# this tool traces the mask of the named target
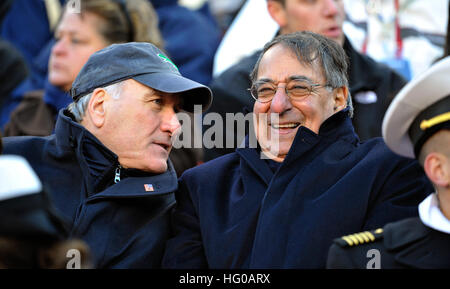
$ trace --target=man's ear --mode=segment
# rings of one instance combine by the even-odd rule
[[[424,163],[424,169],[426,174],[431,181],[437,186],[447,188],[445,187],[449,187],[450,183],[449,178],[450,180],[450,172],[448,171],[448,167],[447,163],[449,160],[442,154],[435,152],[430,152],[426,157]]]
[[[335,111],[338,111],[343,109],[347,106],[348,92],[348,88],[347,86],[343,86],[335,89],[334,100],[334,107]]]
[[[98,88],[93,91],[91,99],[89,101],[87,109],[88,114],[90,119],[92,123],[96,128],[100,128],[104,125],[106,112],[105,101],[108,96],[104,88]]]
[[[285,8],[282,3],[272,0],[268,0],[267,3],[267,8],[270,15],[273,19],[280,27],[281,28],[285,27],[287,24],[287,19],[286,12]]]

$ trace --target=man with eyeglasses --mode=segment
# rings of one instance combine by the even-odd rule
[[[325,268],[328,249],[334,238],[356,231],[375,229],[388,222],[417,215],[416,205],[434,190],[416,161],[398,156],[391,152],[380,138],[361,143],[355,133],[350,117],[352,110],[348,89],[346,56],[344,50],[335,41],[311,32],[299,32],[279,36],[266,45],[251,75],[253,84],[250,92],[256,100],[254,106],[254,129],[258,144],[255,148],[251,144],[251,136],[246,136],[245,147],[185,172],[179,182],[179,188],[176,194],[177,204],[173,216],[173,230],[176,235],[167,241],[163,266],[170,268],[217,268],[222,269],[247,268]]]
[[[343,29],[343,25],[345,17],[344,0],[267,0],[267,9],[271,17],[279,26],[278,34],[286,34],[298,31],[311,31],[322,35],[337,42],[344,50],[349,59],[348,73],[349,87],[353,101],[354,111],[352,122],[359,139],[364,140],[381,136],[381,124],[385,112],[396,93],[407,83],[403,77],[388,67],[355,50],[350,42],[345,36]],[[208,111],[224,115],[228,113],[240,113],[251,108],[253,104],[249,94],[246,90],[251,86],[251,80],[249,75],[256,62],[261,51],[257,51],[241,60],[213,80],[210,85],[215,99]],[[236,133],[236,146],[223,148],[215,147],[208,149],[204,149],[204,157],[206,161],[233,151],[242,141],[232,126],[226,125],[223,129],[229,134]],[[207,131],[209,127],[205,126],[203,130]]]

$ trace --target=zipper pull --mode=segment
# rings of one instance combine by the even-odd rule
[[[121,167],[122,168],[120,164],[119,164],[115,171],[115,174],[114,183],[116,183],[120,182],[121,178],[120,175],[121,171]]]

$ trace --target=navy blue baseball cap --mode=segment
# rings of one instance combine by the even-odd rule
[[[159,49],[150,43],[144,42],[129,42],[121,44],[113,44],[92,54],[85,65],[83,67],[73,83],[70,92],[72,98],[75,102],[81,97],[90,93],[96,88],[105,87],[112,84],[129,79],[133,79],[153,89],[168,93],[180,93],[182,98],[182,109],[190,112],[194,112],[194,105],[202,105],[202,111],[208,109],[212,101],[212,92],[208,87],[182,76],[174,63]]]

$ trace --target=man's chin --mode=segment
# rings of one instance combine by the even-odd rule
[[[168,168],[167,161],[167,160],[163,159],[165,160],[152,160],[150,161],[150,165],[145,166],[142,170],[151,173],[156,174],[160,174],[166,172]]]
[[[278,162],[283,162],[284,159],[288,153],[290,148],[290,145],[283,145],[282,143],[274,144],[272,143],[268,146],[261,146],[262,150],[262,158],[266,159],[270,159],[275,161]]]
[[[164,165],[159,166],[155,168],[151,168],[151,172],[157,174],[161,174],[167,171],[168,168],[167,163],[164,163]]]

